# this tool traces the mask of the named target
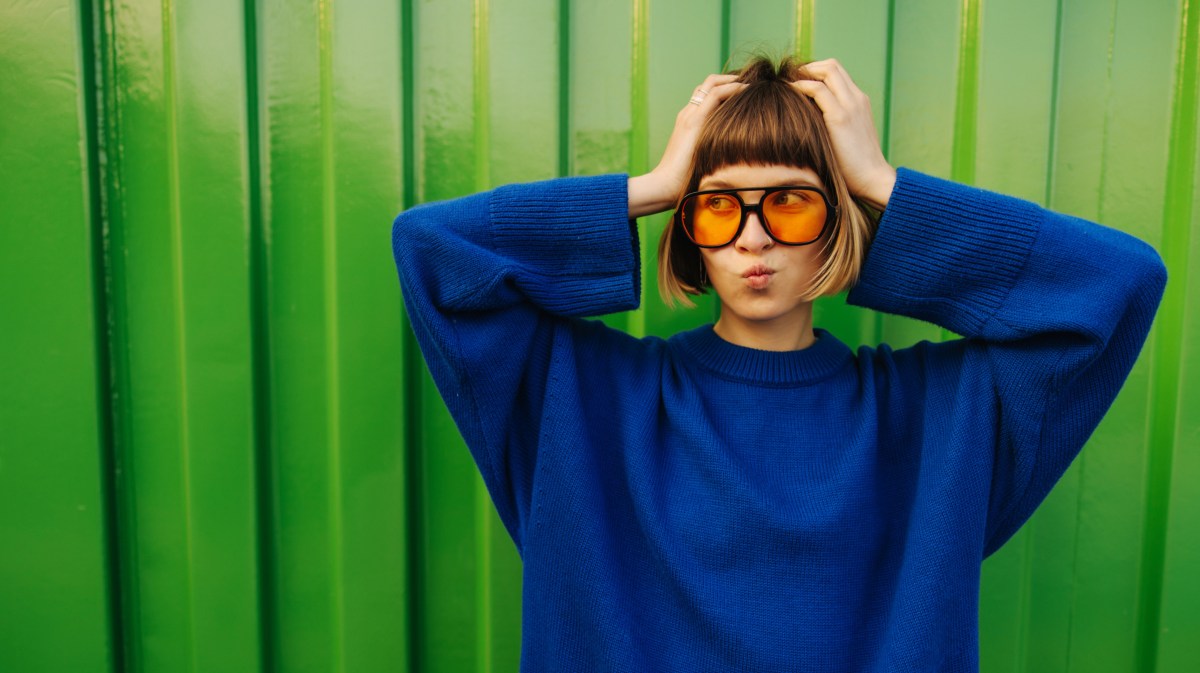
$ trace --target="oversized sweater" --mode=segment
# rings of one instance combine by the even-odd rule
[[[627,214],[626,176],[567,178],[505,188],[406,211],[394,223],[393,245],[408,313],[429,369],[470,450],[501,518],[523,559],[522,671],[822,671],[977,671],[980,564],[1025,522],[1070,464],[1117,394],[1147,335],[1165,283],[1165,269],[1152,247],[1124,234],[1015,199],[902,170],[849,303],[933,322],[965,337],[947,342],[852,350],[821,329],[813,346],[794,352],[763,352],[724,342],[709,325],[664,339],[635,337],[583,318],[637,307],[640,275],[637,237]]]

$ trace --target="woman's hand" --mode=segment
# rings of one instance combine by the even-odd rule
[[[814,100],[823,113],[836,158],[852,195],[862,199],[881,211],[886,207],[896,180],[896,171],[884,158],[876,132],[869,99],[854,83],[844,68],[834,58],[804,65],[804,73],[813,79],[793,81],[793,87]]]
[[[704,121],[721,102],[746,86],[736,82],[736,76],[715,74],[706,78],[702,84],[694,89],[692,98],[677,115],[675,126],[664,153],[657,166],[650,173],[629,179],[629,216],[633,218],[667,210],[673,207],[681,192],[685,188],[699,133]]]

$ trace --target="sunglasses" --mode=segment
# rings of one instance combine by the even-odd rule
[[[684,196],[675,212],[675,220],[693,243],[702,248],[715,248],[724,246],[736,240],[743,230],[749,214],[756,213],[768,236],[778,243],[795,246],[810,244],[817,241],[836,218],[837,209],[820,188],[809,186],[782,186],[751,188],[705,190],[689,193]],[[757,204],[746,204],[739,192],[760,191],[763,195]]]

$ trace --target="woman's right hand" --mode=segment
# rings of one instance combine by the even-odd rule
[[[656,167],[649,173],[629,179],[628,191],[630,219],[671,209],[686,185],[699,133],[704,121],[721,102],[746,86],[736,81],[737,75],[714,74],[707,77],[702,84],[693,90],[693,97],[701,99],[699,103],[687,102],[677,115],[675,125],[663,155]]]

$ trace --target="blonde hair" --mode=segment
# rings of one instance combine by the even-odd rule
[[[787,56],[777,65],[770,59],[759,55],[733,74],[749,86],[724,101],[705,122],[700,133],[687,185],[680,197],[697,189],[701,179],[724,167],[737,164],[780,165],[811,169],[817,174],[838,210],[835,222],[819,242],[822,262],[801,298],[809,301],[820,296],[834,294],[854,286],[878,221],[878,214],[852,197],[836,162],[822,114],[816,103],[790,85],[793,80],[806,79],[802,63]],[[660,294],[668,305],[695,306],[688,296],[704,294],[709,287],[700,252],[673,218],[660,239],[658,254]]]

